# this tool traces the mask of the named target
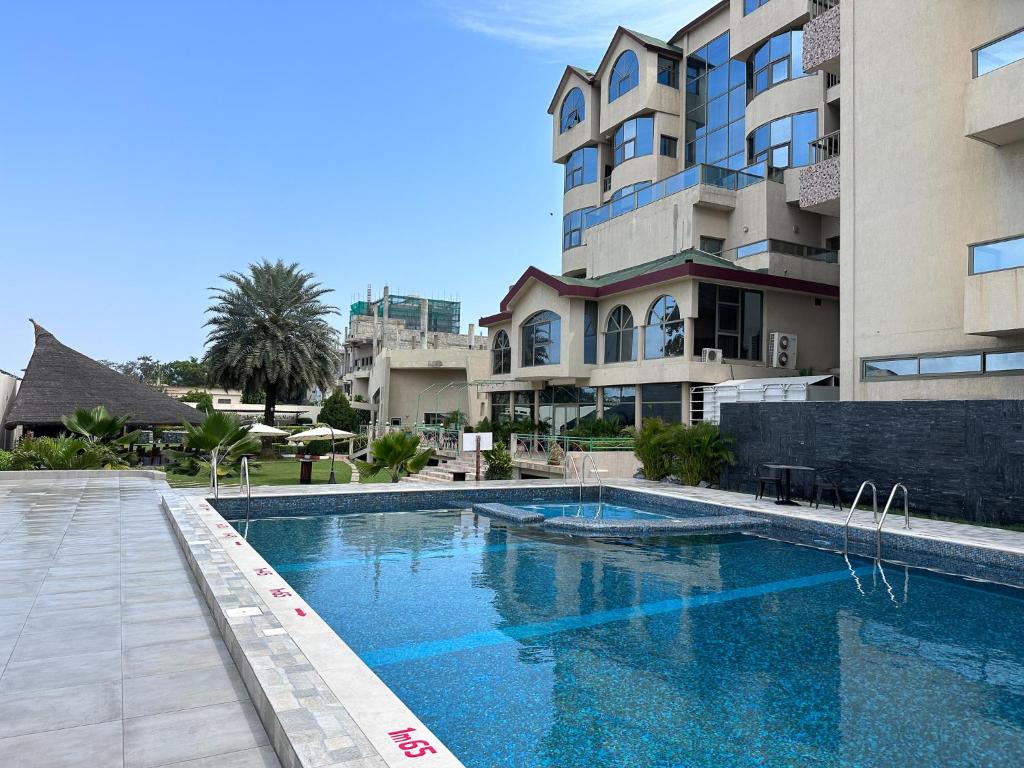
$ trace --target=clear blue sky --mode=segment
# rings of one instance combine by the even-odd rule
[[[357,4],[340,0],[0,0],[0,368],[19,373],[33,348],[28,316],[48,327],[60,340],[94,357],[122,360],[145,354],[167,360],[202,354],[208,290],[220,274],[263,258],[295,260],[335,290],[334,302],[344,308],[372,282],[376,295],[385,281],[395,291],[462,300],[464,325],[496,310],[499,298],[529,264],[556,271],[560,266],[561,173],[550,161],[550,122],[545,110],[566,62],[595,67],[617,23],[666,38],[713,0],[567,0],[554,7],[546,0],[431,0]]]

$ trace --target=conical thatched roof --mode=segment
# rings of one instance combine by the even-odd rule
[[[5,427],[60,425],[62,416],[70,415],[78,408],[92,408],[101,404],[114,416],[132,415],[128,424],[135,426],[161,424],[200,423],[204,415],[195,409],[166,395],[147,385],[132,379],[60,343],[49,331],[32,321],[35,331],[35,347],[16,398],[6,420]]]

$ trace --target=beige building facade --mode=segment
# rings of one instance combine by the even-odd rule
[[[560,433],[594,417],[614,417],[631,426],[653,416],[676,422],[702,418],[702,388],[729,380],[839,373],[839,218],[800,206],[800,170],[809,164],[810,141],[838,129],[839,112],[828,102],[835,77],[803,71],[803,26],[809,19],[808,5],[775,0],[744,14],[745,0],[721,2],[665,40],[619,27],[594,70],[567,66],[550,102],[553,160],[564,167],[562,271],[555,275],[530,267],[501,301],[499,311],[479,321],[489,329],[492,348],[491,377],[505,382],[493,386],[489,405],[492,418],[532,418]]]
[[[475,325],[470,323],[468,334],[460,333],[460,308],[457,302],[441,301],[412,296],[394,296],[385,285],[382,298],[353,303],[343,345],[344,359],[339,383],[355,408],[368,411],[374,426],[427,424],[439,423],[451,412],[459,410],[472,425],[485,414],[485,395],[481,394],[482,382],[487,379],[489,355],[487,337],[475,334]]]

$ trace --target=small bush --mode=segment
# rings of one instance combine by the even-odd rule
[[[513,469],[513,460],[504,443],[499,442],[493,444],[493,449],[484,452],[484,456],[488,462],[488,466],[485,476],[485,480],[503,480],[512,479]]]
[[[685,485],[698,485],[701,481],[716,483],[723,468],[736,460],[731,450],[731,440],[722,435],[717,425],[706,422],[701,422],[693,426],[666,423],[658,419],[644,421],[643,427],[635,432],[634,453],[641,462],[645,478],[652,480],[661,480],[674,475]]]
[[[9,471],[17,469],[16,462],[16,455],[13,451],[0,450],[0,471]]]

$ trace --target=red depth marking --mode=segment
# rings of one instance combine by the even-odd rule
[[[271,588],[270,591],[271,595],[277,598],[294,596],[291,592],[284,588]]]
[[[299,608],[294,609],[298,616],[303,617],[307,615],[303,609]]]
[[[259,567],[254,569],[257,576],[267,576],[272,575],[272,571],[268,568],[263,567]]]
[[[242,545],[242,542],[239,540],[238,540],[234,542],[235,545],[240,546]]]

